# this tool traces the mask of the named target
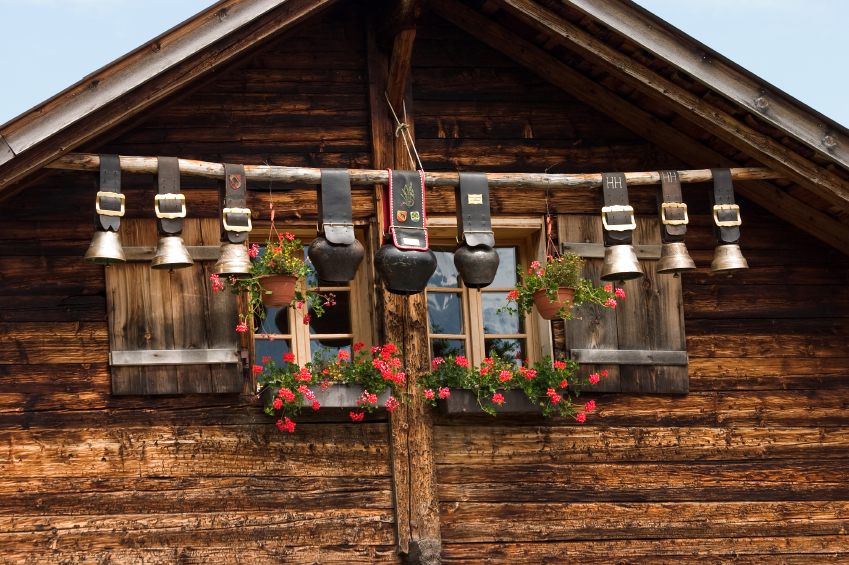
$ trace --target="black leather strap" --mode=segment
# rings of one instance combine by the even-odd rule
[[[664,209],[662,205],[672,203],[683,204],[683,199],[679,176],[677,171],[659,171],[661,186],[657,194],[662,243],[668,243],[679,242],[683,241],[687,228],[686,224],[663,224],[664,215],[667,221],[684,221],[687,217],[686,208],[668,207]]]
[[[735,203],[733,186],[730,169],[725,168],[723,169],[711,169],[714,180],[714,186],[711,192],[711,204],[712,208],[718,205],[734,205]],[[739,226],[727,226],[721,227],[713,223],[714,234],[718,242],[722,244],[727,243],[736,243],[740,237],[740,231]],[[715,218],[721,222],[734,221],[739,220],[739,210],[734,209],[728,210],[716,210],[712,209],[711,213],[715,213]]]
[[[388,169],[390,178],[389,196],[390,210],[390,231],[392,235],[394,245],[400,249],[428,250],[428,236],[426,228],[424,180],[423,171],[400,171]]]
[[[465,241],[470,246],[486,245],[492,248],[495,244],[491,223],[491,216],[487,177],[485,173],[469,173],[459,172],[460,186],[455,190],[458,236],[458,241]]]
[[[180,180],[178,159],[174,157],[158,157],[158,170],[156,179],[158,194],[180,194]],[[158,218],[158,231],[160,235],[180,235],[183,227],[183,218]],[[179,200],[160,200],[159,205],[159,211],[166,213],[176,213],[181,211],[183,207],[183,202]]]
[[[603,207],[620,206],[629,206],[626,178],[623,173],[602,173],[602,185],[600,189],[600,198]],[[632,244],[632,229],[618,231],[603,229],[605,246],[624,244]],[[626,211],[619,212],[610,212],[605,214],[607,224],[612,226],[632,224],[633,213]]]
[[[121,178],[120,159],[118,155],[99,155],[100,161],[100,171],[99,192],[121,193]],[[96,230],[118,232],[120,228],[120,216],[100,215],[95,208],[94,221]],[[123,202],[121,198],[107,197],[100,197],[98,206],[103,210],[117,212],[121,210]]]
[[[247,209],[246,192],[246,179],[243,165],[225,164],[225,179],[219,182],[219,192],[220,200],[223,205],[219,211],[221,235],[221,242],[242,243],[248,239],[248,231],[234,231],[225,229],[225,222],[224,209]],[[226,223],[231,226],[249,227],[249,213],[228,213],[226,217]]]
[[[325,238],[331,243],[348,245],[354,242],[355,238],[352,214],[352,202],[350,177],[347,169],[333,169],[321,169],[321,186],[318,192],[317,206],[318,216],[318,231],[324,233]]]

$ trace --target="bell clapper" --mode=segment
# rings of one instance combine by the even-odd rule
[[[680,278],[679,274],[680,273],[676,272],[675,273],[673,276],[673,278]]]

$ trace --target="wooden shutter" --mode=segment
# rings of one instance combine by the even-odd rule
[[[656,274],[657,260],[640,260],[640,264],[645,274],[645,278],[627,281],[623,285],[627,299],[620,302],[615,310],[588,304],[582,305],[574,311],[577,319],[565,322],[565,345],[568,350],[583,349],[654,351],[686,351],[681,278]],[[687,366],[677,365],[581,365],[581,374],[588,374],[607,369],[608,377],[591,389],[601,392],[630,392],[685,393],[689,391]],[[558,235],[561,243],[602,243],[602,223],[599,215],[560,215],[558,219]],[[659,220],[655,217],[638,217],[633,239],[635,245],[660,244]],[[583,276],[599,285],[603,259],[586,259]]]
[[[106,268],[106,280],[113,394],[118,395],[139,394],[242,393],[245,385],[244,367],[240,361],[240,334],[234,330],[239,321],[238,298],[229,291],[212,292],[208,279],[214,262],[195,260],[195,266],[170,272],[151,269],[149,262],[132,262]],[[187,246],[220,246],[218,219],[205,219],[186,219],[182,236]],[[122,243],[124,247],[157,245],[156,220],[123,220],[121,228]],[[176,351],[169,356],[198,364],[154,364],[118,365],[119,359],[140,357],[127,351]],[[210,357],[238,361],[225,363],[209,362]]]

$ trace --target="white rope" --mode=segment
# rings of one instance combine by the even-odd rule
[[[400,133],[413,169],[416,170],[416,162],[418,162],[418,167],[423,173],[424,170],[417,151],[415,145],[412,135],[409,130],[410,126],[406,122],[407,118],[405,105],[402,101],[402,109],[404,117],[404,122],[400,121],[388,97],[388,93],[384,92],[389,107],[395,120],[397,125],[395,129],[395,137],[397,138]],[[415,155],[416,159],[414,160],[410,150],[410,145]],[[409,138],[409,145],[406,139]]]

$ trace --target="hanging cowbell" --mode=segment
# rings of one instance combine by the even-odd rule
[[[247,207],[246,194],[246,179],[243,165],[237,165],[225,164],[225,177],[223,181],[219,181],[219,202],[222,207],[219,211],[221,237],[220,258],[213,267],[213,274],[230,276],[239,278],[247,276],[252,265],[245,243],[252,228],[250,211]]]
[[[602,281],[623,281],[639,278],[644,276],[632,244],[632,232],[636,227],[633,210],[629,204],[626,180],[623,173],[603,173],[602,178],[602,185],[600,189],[600,195],[603,206],[601,211],[602,217],[605,252],[601,277]]]
[[[491,226],[490,206],[486,173],[459,173],[460,185],[456,190],[455,195],[457,216],[458,240],[461,244],[454,254],[454,264],[465,286],[472,288],[481,288],[489,286],[494,280],[500,261],[498,254],[494,249],[495,241]]]
[[[193,266],[193,261],[180,235],[183,227],[183,219],[186,215],[185,196],[180,193],[179,165],[177,158],[171,157],[158,157],[158,166],[157,179],[158,193],[155,197],[155,212],[158,219],[157,225],[160,237],[151,266],[155,270],[172,270]]]
[[[363,246],[355,237],[353,221],[350,177],[347,169],[321,169],[321,185],[318,191],[317,203],[319,235],[310,244],[307,255],[315,270],[319,280],[331,283],[346,283],[354,279],[365,254]]]
[[[739,245],[741,219],[739,208],[734,201],[734,192],[730,169],[712,169],[714,181],[714,187],[710,194],[714,221],[714,234],[718,244],[711,267],[711,272],[727,273],[730,278],[733,273],[748,269],[748,265],[742,254]]]
[[[424,189],[424,174],[420,171],[401,171],[389,170],[390,182],[387,195],[389,230],[392,242],[382,246],[374,256],[375,269],[389,291],[396,294],[409,295],[423,292],[438,263],[434,254],[429,248],[425,214]]]
[[[126,262],[119,235],[120,225],[120,219],[125,213],[125,197],[121,192],[121,181],[120,158],[116,155],[100,155],[100,181],[96,199],[94,222],[96,230],[90,246],[85,255],[85,260],[108,266]]]
[[[660,259],[657,265],[657,273],[662,274],[673,274],[677,278],[680,272],[693,270],[697,267],[689,255],[684,242],[688,222],[687,207],[683,200],[678,171],[659,171],[661,182],[661,187],[657,194],[660,219],[660,225],[662,245]]]

